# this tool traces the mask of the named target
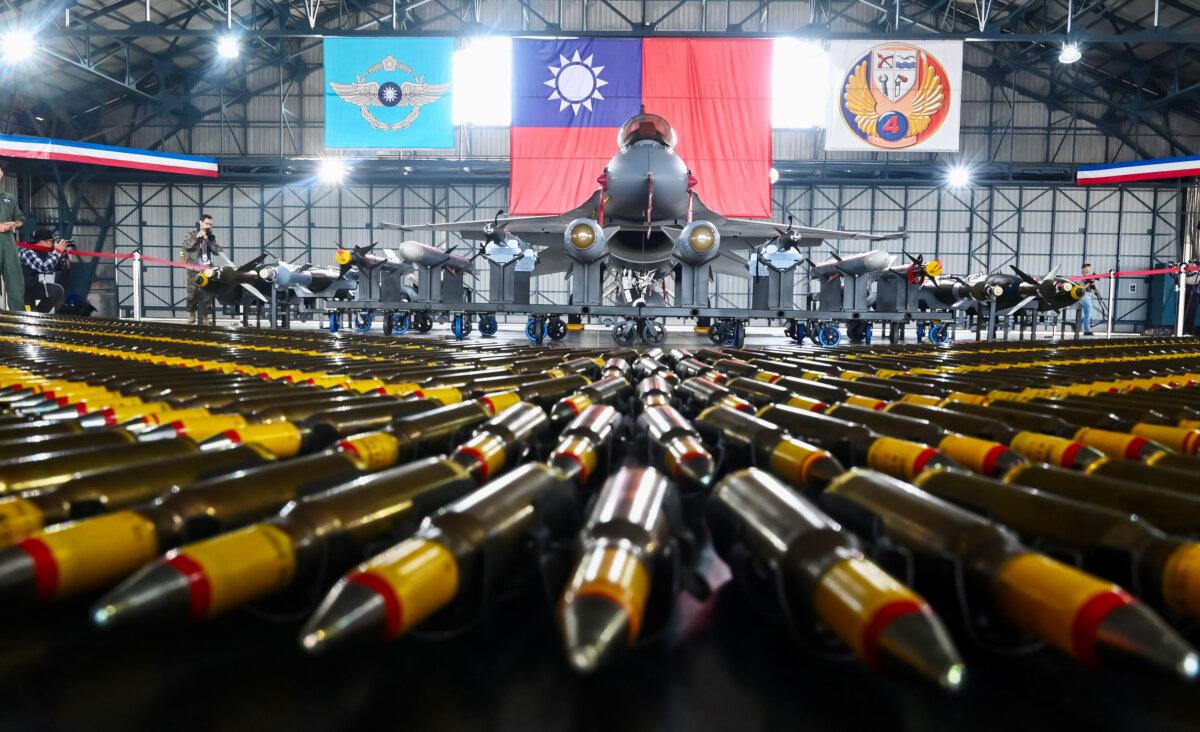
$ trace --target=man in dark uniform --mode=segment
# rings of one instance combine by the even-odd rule
[[[181,248],[182,262],[189,264],[198,264],[207,267],[213,266],[220,250],[213,230],[213,216],[203,213],[198,220],[196,226],[185,235]],[[199,312],[201,299],[195,280],[195,272],[188,270],[186,274],[187,290],[187,308],[189,316],[189,323],[199,324],[203,323],[203,314]]]
[[[0,277],[3,281],[7,296],[7,306],[9,310],[24,310],[24,282],[21,264],[16,245],[16,233],[24,223],[24,216],[18,206],[14,195],[7,193],[0,193]],[[0,168],[0,180],[4,171]]]
[[[51,248],[48,252],[22,248],[19,253],[23,272],[24,302],[26,308],[37,312],[48,313],[62,304],[65,297],[65,288],[56,282],[42,282],[38,275],[57,273],[67,265],[67,241],[55,238],[52,229],[39,228],[33,235],[31,242],[39,246]]]

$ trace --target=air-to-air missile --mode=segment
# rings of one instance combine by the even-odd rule
[[[436,512],[411,537],[364,563],[337,583],[301,632],[301,644],[308,652],[318,652],[352,639],[391,640],[405,633],[459,597],[505,580],[518,560],[528,531],[538,524],[552,524],[555,532],[565,535],[573,525],[574,511],[562,509],[579,501],[574,492],[596,473],[599,449],[610,439],[621,416],[610,406],[593,405],[572,421],[547,462],[525,464]]]
[[[311,582],[318,569],[341,571],[361,559],[364,548],[471,490],[485,477],[502,472],[524,456],[527,444],[549,424],[544,412],[534,405],[518,403],[485,423],[476,435],[447,458],[430,458],[368,475],[290,503],[273,519],[182,547],[138,572],[98,602],[92,617],[99,626],[155,617],[177,621],[200,621],[285,588],[295,582]],[[452,411],[471,403],[444,408]]]
[[[402,243],[398,251],[402,259],[412,265],[433,266],[442,266],[455,271],[474,271],[474,264],[472,259],[453,253],[453,249],[446,250],[411,240]]]
[[[351,269],[347,271],[308,264],[299,267],[280,262],[273,266],[258,270],[260,277],[273,285],[275,289],[287,291],[298,297],[335,297],[340,293],[354,291],[358,285],[358,271]]]
[[[1158,609],[1182,615],[1200,616],[1200,544],[1167,534],[1131,513],[1117,511],[992,479],[952,470],[928,471],[914,480],[914,484],[933,495],[953,502],[996,520],[1024,537],[1077,553],[1082,559],[1082,568],[1118,583],[1127,584],[1142,598]]]
[[[1025,458],[1002,443],[949,431],[927,420],[842,404],[837,404],[825,409],[826,414],[865,425],[880,433],[891,437],[919,442],[936,448],[946,457],[981,474],[992,476],[1001,475],[1018,464],[1025,462]]]
[[[793,435],[798,435],[829,452],[845,466],[872,468],[903,479],[910,479],[929,467],[956,465],[935,448],[909,440],[881,435],[868,427],[825,414],[783,405],[771,405],[760,411],[758,417],[762,420],[777,425]]]
[[[911,669],[949,691],[959,690],[965,678],[965,667],[951,639],[937,616],[923,599],[865,557],[856,539],[815,505],[763,471],[751,468],[730,474],[716,484],[709,504],[708,523],[716,551],[730,566],[736,581],[759,597],[768,598],[792,628],[816,623],[830,631],[872,668],[887,666]]]
[[[696,420],[697,427],[710,443],[719,445],[720,465],[725,469],[748,467],[761,467],[794,487],[821,489],[846,469],[829,451],[792,437],[782,427],[753,415],[722,405],[705,409]]]
[[[602,489],[580,533],[581,553],[557,606],[557,617],[569,663],[577,672],[591,673],[610,663],[638,640],[653,582],[657,557],[667,542],[669,528],[664,506],[670,488],[666,477],[651,468],[625,467],[609,479]]]
[[[1122,588],[1054,560],[1021,544],[1016,535],[1001,525],[960,508],[904,482],[874,471],[854,470],[834,481],[821,496],[821,505],[851,529],[869,536],[878,530],[890,540],[915,553],[947,561],[963,573],[963,581],[978,589],[996,616],[1086,663],[1129,661],[1150,665],[1187,680],[1195,677],[1200,667],[1197,654],[1170,626]]]

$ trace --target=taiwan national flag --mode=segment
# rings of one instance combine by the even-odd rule
[[[672,39],[615,39],[515,40],[513,47],[513,119],[511,131],[512,178],[510,208],[513,215],[558,214],[583,204],[599,187],[597,180],[616,151],[620,124],[641,110],[662,116],[676,129],[678,153],[698,181],[695,189],[706,205],[724,216],[769,217],[771,213],[769,174],[771,163],[771,44],[770,40]]]

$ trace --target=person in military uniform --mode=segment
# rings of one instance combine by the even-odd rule
[[[203,213],[198,219],[196,227],[185,234],[181,249],[182,261],[187,264],[197,264],[207,267],[213,266],[220,249],[213,231],[213,216]],[[203,315],[200,311],[201,296],[195,280],[195,272],[190,270],[186,274],[187,290],[187,306],[190,324],[202,324]]]
[[[24,216],[18,206],[14,195],[7,193],[0,193],[0,277],[3,281],[7,297],[7,309],[20,311],[24,309],[24,276],[16,244],[16,233],[24,223]],[[4,171],[0,168],[0,180]]]

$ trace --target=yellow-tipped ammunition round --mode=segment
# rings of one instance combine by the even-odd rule
[[[399,458],[399,445],[397,439],[391,434],[380,432],[375,432],[342,440],[337,445],[341,450],[355,456],[360,468],[364,470],[378,470],[389,467],[395,464]]]
[[[30,535],[43,528],[43,513],[31,502],[21,497],[7,497],[0,500],[0,546],[11,544]]]
[[[36,576],[36,594],[39,601],[45,602],[103,587],[125,577],[152,559],[159,552],[154,523],[136,512],[121,511],[78,521],[59,525],[25,538],[16,544],[34,560]]]
[[[907,480],[919,475],[924,469],[926,464],[938,453],[934,449],[919,443],[888,437],[879,437],[871,444],[867,453],[867,462],[869,467],[895,477]]]
[[[1158,443],[1177,453],[1185,455],[1195,455],[1200,449],[1200,430],[1175,426],[1143,423],[1139,423],[1132,426],[1131,433]]]
[[[298,428],[294,424],[286,422],[264,424],[256,424],[224,432],[221,436],[225,437],[233,444],[254,443],[265,448],[278,458],[293,457],[299,453],[302,443],[302,436]]]
[[[520,403],[520,396],[518,392],[514,391],[509,391],[485,395],[478,400],[488,409],[493,416],[498,414]]]
[[[999,457],[1007,451],[1006,446],[1000,443],[957,434],[952,434],[942,439],[938,446],[939,451],[959,463],[980,474],[990,476],[995,474]]]
[[[1162,590],[1165,601],[1176,612],[1194,617],[1200,617],[1200,544],[1191,543],[1175,550],[1168,559],[1162,578],[1163,585]]]
[[[188,581],[190,600],[189,616],[192,621],[204,620],[283,588],[290,583],[295,571],[295,552],[292,540],[284,531],[270,524],[258,524],[184,547],[167,555],[164,561],[186,576]]]
[[[410,538],[361,566],[347,580],[367,587],[377,593],[385,602],[387,617],[387,636],[393,638],[405,633],[451,601],[458,592],[459,574],[457,564],[451,552],[439,543],[419,538]]]
[[[596,597],[610,601],[622,609],[628,623],[629,643],[633,644],[638,637],[650,588],[649,573],[637,555],[625,547],[602,546],[591,549],[582,557],[571,580],[561,598],[560,608],[573,602],[575,598]]]
[[[1075,455],[1085,447],[1080,443],[1069,439],[1047,435],[1029,431],[1021,431],[1010,440],[1009,447],[1014,451],[1031,461],[1069,468],[1074,466]]]
[[[922,612],[926,606],[922,598],[871,562],[861,558],[850,558],[838,562],[823,574],[818,582],[813,599],[814,611],[823,624],[849,646],[854,653],[874,668],[879,668],[880,658],[878,643],[880,635],[892,620],[913,612]]]

